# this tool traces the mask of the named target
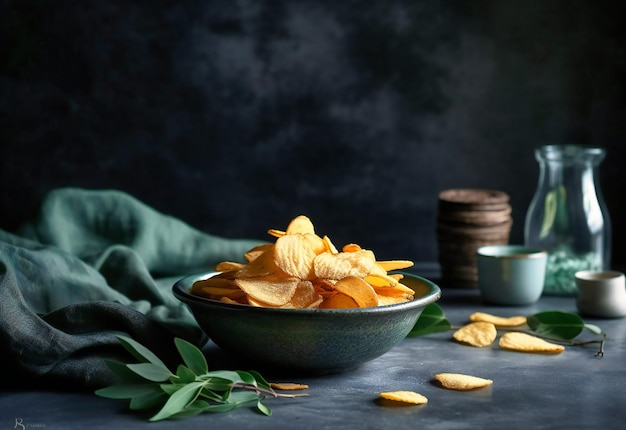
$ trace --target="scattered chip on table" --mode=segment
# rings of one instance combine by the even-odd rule
[[[411,391],[392,391],[390,392],[383,392],[379,394],[379,397],[383,399],[390,400],[403,403],[419,405],[424,404],[428,402],[427,398],[421,394]]]
[[[565,347],[562,345],[550,342],[535,336],[519,332],[509,332],[502,335],[499,342],[499,346],[504,349],[522,352],[541,353],[548,353],[557,354],[564,351]]]
[[[480,312],[474,312],[470,317],[470,321],[475,322],[488,322],[493,324],[497,327],[515,327],[526,324],[527,320],[526,316],[516,316],[504,317],[493,315],[488,313]]]
[[[486,347],[491,345],[495,340],[497,336],[497,331],[495,325],[491,323],[478,321],[470,323],[460,328],[453,333],[453,338],[458,341],[464,343],[477,347]]]
[[[440,383],[443,388],[460,391],[466,391],[480,388],[492,385],[493,381],[489,379],[458,373],[441,373],[435,375],[435,379]]]

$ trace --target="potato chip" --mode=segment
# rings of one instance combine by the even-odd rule
[[[272,243],[272,246],[268,248],[260,254],[253,260],[240,269],[235,274],[235,278],[248,278],[261,277],[276,274],[281,271],[280,270],[275,263],[275,247]]]
[[[320,304],[323,299],[321,295],[316,291],[313,285],[310,281],[300,281],[289,303],[290,307],[297,308],[307,308],[316,307]]]
[[[498,327],[514,327],[526,324],[527,320],[526,316],[520,316],[502,317],[482,312],[476,312],[471,314],[469,320],[475,322],[479,322],[479,321],[491,323]]]
[[[493,381],[489,379],[486,379],[474,376],[456,373],[441,373],[435,375],[435,380],[439,382],[443,388],[461,391],[466,391],[484,387],[491,385]]]
[[[486,347],[491,345],[497,337],[497,331],[495,325],[491,323],[478,321],[468,324],[460,328],[453,333],[453,338],[458,341],[464,343],[477,347]]]
[[[303,215],[300,215],[292,219],[287,228],[285,232],[287,234],[315,234],[314,226],[309,218]]]
[[[233,279],[229,279],[217,277],[213,277],[195,282],[190,291],[193,294],[212,299],[218,299],[221,297],[227,297],[233,299],[241,298],[245,294],[236,284]]]
[[[271,388],[275,390],[289,391],[300,390],[304,390],[309,388],[310,387],[306,384],[294,383],[270,383]]]
[[[244,264],[236,262],[234,262],[224,261],[217,264],[214,268],[215,270],[219,272],[223,272],[234,271],[242,269],[244,266]]]
[[[245,260],[249,263],[250,262],[254,260],[266,251],[274,247],[274,243],[266,243],[268,244],[264,244],[254,247],[246,252],[244,255]]]
[[[354,252],[362,250],[362,249],[359,245],[351,243],[352,244],[347,244],[342,247],[342,251],[345,252]]]
[[[387,296],[378,294],[378,300],[379,306],[384,306],[398,304],[403,303],[407,301],[407,297],[403,297]]]
[[[245,293],[255,299],[273,306],[280,306],[289,302],[292,298],[301,280],[292,276],[287,278],[275,276],[265,276],[267,277],[247,278],[236,279],[235,282]]]
[[[565,349],[564,346],[546,341],[538,337],[524,333],[518,332],[509,332],[502,335],[499,342],[499,346],[504,349],[522,352],[541,353],[557,354],[561,352]]]
[[[319,306],[320,309],[337,309],[358,308],[359,306],[355,300],[351,297],[345,294],[334,292],[336,293],[329,294],[322,302]]]
[[[292,276],[305,280],[310,280],[316,277],[314,269],[314,260],[317,255],[325,251],[325,246],[324,242],[319,236],[309,233],[303,234],[297,233],[286,235],[277,239],[275,244],[274,253],[274,262],[282,271]]]
[[[411,267],[415,264],[411,261],[405,260],[392,260],[390,261],[378,261],[377,264],[384,270],[388,272],[395,270],[399,270]]]
[[[268,232],[268,234],[277,238],[286,235],[286,232],[281,230],[273,229],[269,229]]]
[[[336,247],[332,242],[330,238],[329,237],[325,235],[322,239],[326,247],[326,251],[331,253],[332,254],[338,254],[339,252]]]
[[[420,405],[428,403],[428,399],[424,396],[418,393],[411,391],[392,391],[390,392],[383,392],[379,394],[379,397],[383,399],[410,404]]]
[[[233,304],[242,304],[242,302],[235,300],[225,296],[219,298],[219,301],[226,303]]]
[[[364,308],[378,306],[378,297],[373,287],[361,278],[353,276],[348,276],[341,279],[335,284],[335,290],[352,298],[356,302],[358,306]]]
[[[349,276],[353,276],[363,278],[371,273],[374,269],[376,265],[375,257],[372,251],[368,250],[361,250],[352,252],[341,252],[337,254],[323,253],[316,256],[313,262],[315,276],[321,278],[338,280]]]

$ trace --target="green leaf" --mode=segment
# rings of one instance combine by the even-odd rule
[[[267,416],[271,416],[273,414],[272,413],[271,409],[264,404],[260,398],[257,402],[257,410]]]
[[[224,412],[227,412],[234,409],[238,407],[238,405],[237,404],[225,403],[218,403],[216,404],[210,404],[204,411],[218,413]]]
[[[186,385],[171,395],[161,410],[149,419],[151,421],[156,421],[168,418],[182,411],[195,400],[202,389],[203,385],[203,382],[195,382]]]
[[[172,375],[170,371],[166,367],[151,363],[135,363],[133,364],[128,364],[127,367],[134,372],[144,378],[150,381],[156,382],[160,382],[167,381]]]
[[[208,410],[211,404],[203,400],[195,400],[183,410],[172,416],[172,418],[180,418],[198,415]]]
[[[527,317],[527,324],[531,330],[539,334],[564,339],[572,339],[579,335],[585,327],[585,323],[577,314],[561,311],[545,311]]]
[[[175,338],[175,344],[186,366],[197,375],[208,373],[208,366],[204,355],[201,350],[189,342],[179,338]]]
[[[229,390],[236,381],[219,377],[211,377],[205,380],[205,388],[210,390],[221,391],[225,391]]]
[[[239,376],[241,380],[245,383],[256,387],[257,386],[257,382],[255,377],[250,373],[245,371],[236,371],[236,372]]]
[[[160,389],[166,393],[166,394],[170,395],[177,391],[185,385],[185,384],[170,383],[167,383],[163,384],[159,384]]]
[[[200,393],[200,396],[209,400],[211,400],[215,402],[220,402],[218,403],[224,402],[225,398],[227,395],[229,391],[226,391],[226,395],[222,394],[206,388],[206,385]]]
[[[117,335],[118,338],[123,346],[137,359],[142,362],[148,362],[166,369],[168,368],[165,365],[154,353],[144,346],[136,341],[128,337],[121,335]]]
[[[441,307],[436,303],[431,303],[425,307],[413,328],[407,336],[412,337],[420,336],[428,334],[447,331],[451,329],[451,324],[447,319]]]
[[[256,392],[247,390],[242,390],[238,391],[231,391],[227,399],[228,403],[237,405],[238,406],[249,403],[257,401],[259,399],[259,395]]]
[[[595,334],[602,335],[603,333],[603,331],[599,326],[592,324],[585,323],[585,328]]]
[[[264,377],[258,372],[253,370],[249,370],[251,371],[244,372],[246,373],[253,377],[256,381],[257,385],[258,386],[265,389],[272,390],[270,383],[266,381]]]
[[[217,370],[219,371],[214,371],[206,373],[206,376],[212,378],[218,378],[222,379],[227,380],[233,383],[245,383],[245,382],[237,371],[221,370]]]
[[[145,379],[141,377],[127,367],[127,364],[117,361],[113,360],[105,359],[106,364],[123,384],[141,384],[145,383]]]
[[[154,391],[154,385],[149,383],[143,383],[141,384],[122,384],[114,385],[96,390],[95,394],[101,397],[113,399],[129,399],[134,397],[141,396]]]
[[[160,389],[158,385],[153,385],[153,390],[142,395],[138,396],[132,398],[128,407],[132,410],[148,409],[157,407],[164,404],[168,400],[168,395]]]
[[[178,378],[173,378],[176,382],[181,383],[187,383],[192,382],[196,380],[196,373],[195,373],[190,369],[186,366],[182,365],[179,365],[177,369],[176,376]]]

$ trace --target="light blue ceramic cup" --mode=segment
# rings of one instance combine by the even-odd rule
[[[483,298],[486,302],[499,305],[525,305],[534,303],[540,298],[544,287],[547,259],[547,251],[540,249],[527,247],[522,245],[493,245],[491,246],[484,246],[477,249],[477,259],[478,287]]]

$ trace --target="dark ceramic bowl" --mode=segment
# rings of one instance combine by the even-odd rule
[[[189,291],[194,282],[210,277],[215,273],[207,273],[184,278],[173,286],[173,294],[189,307],[199,325],[218,346],[228,352],[269,368],[305,374],[324,374],[345,372],[384,354],[404,339],[413,327],[426,305],[437,301],[441,295],[441,290],[436,284],[424,278],[406,273],[402,282],[416,292],[414,300],[400,304],[358,309],[286,309],[264,308],[235,304],[229,304],[192,295]]]

